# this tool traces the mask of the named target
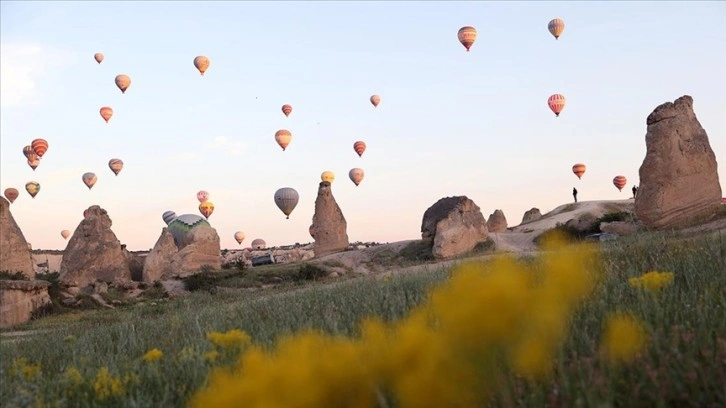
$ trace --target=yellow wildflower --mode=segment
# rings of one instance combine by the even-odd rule
[[[626,314],[619,313],[608,317],[604,327],[603,340],[601,347],[601,351],[609,361],[631,361],[644,348],[647,339],[645,330],[642,324],[634,317]]]
[[[124,391],[122,381],[110,374],[106,367],[102,367],[95,378],[93,386],[97,399],[104,400],[108,398],[122,395]]]
[[[41,366],[38,364],[30,364],[25,356],[14,360],[10,369],[10,376],[13,378],[18,378],[22,377],[28,380],[32,380],[39,374],[41,370]]]
[[[218,351],[214,350],[208,352],[203,355],[204,360],[211,363],[214,362],[215,362],[219,355]]]
[[[160,349],[155,348],[150,350],[143,356],[142,355],[142,360],[147,362],[151,362],[159,360],[163,357],[163,353]]]
[[[64,380],[67,384],[68,387],[72,389],[78,387],[84,383],[84,379],[81,373],[77,368],[73,367],[68,367],[64,372],[63,376]]]
[[[663,272],[651,271],[639,277],[630,278],[628,281],[631,287],[644,289],[651,292],[656,292],[662,288],[671,285],[674,280],[674,274],[671,272]]]
[[[231,329],[225,333],[215,332],[208,333],[207,337],[213,344],[222,348],[229,349],[240,348],[248,344],[251,340],[250,336],[246,333],[238,329]]]

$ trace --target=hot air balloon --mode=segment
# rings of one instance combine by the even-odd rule
[[[555,114],[557,118],[565,106],[566,102],[565,96],[558,94],[552,94],[548,99],[548,106]]]
[[[559,18],[555,18],[548,23],[548,29],[551,34],[552,34],[557,40],[564,30],[565,26],[564,20],[563,20]]]
[[[201,190],[197,193],[197,198],[200,203],[202,203],[208,201],[209,197],[209,193],[207,191]]]
[[[619,191],[622,191],[622,188],[627,184],[627,180],[625,176],[619,175],[613,179],[613,184],[617,187]]]
[[[321,173],[321,180],[325,182],[326,181],[330,183],[332,183],[333,182],[335,177],[333,172],[331,171],[323,171],[325,172]]]
[[[167,225],[176,218],[176,213],[172,211],[166,211],[162,214],[162,218],[163,220]]]
[[[131,83],[131,80],[129,76],[124,74],[120,74],[115,77],[115,83],[117,87],[121,90],[122,94],[125,94],[125,92],[129,87]]]
[[[86,186],[90,189],[94,186],[97,180],[97,176],[93,173],[91,172],[87,172],[82,175],[82,180]]]
[[[288,118],[292,111],[292,106],[288,104],[284,104],[281,109],[285,116]]]
[[[381,99],[379,95],[372,95],[370,98],[370,102],[372,103],[374,107],[377,107],[379,104]]]
[[[474,43],[477,37],[477,31],[474,27],[470,26],[465,26],[460,28],[457,35],[458,39],[465,48],[468,53],[471,47]]]
[[[274,196],[274,200],[279,209],[285,214],[287,219],[298,203],[299,199],[299,193],[294,189],[289,187],[285,187],[277,190]]]
[[[6,188],[4,192],[5,197],[7,198],[10,203],[12,203],[16,200],[19,195],[19,193],[17,189],[13,188]]]
[[[364,177],[364,173],[363,169],[358,168],[354,168],[350,170],[349,174],[349,178],[353,181],[356,186],[358,186],[363,179]]]
[[[104,59],[104,55],[101,53],[95,53],[94,56],[94,58],[99,65]]]
[[[237,244],[241,244],[245,238],[245,234],[241,231],[237,231],[234,235],[234,239],[239,243]]]
[[[69,230],[62,230],[61,232],[61,236],[65,239],[67,239],[71,234]]]
[[[576,163],[578,164],[573,165],[572,170],[575,175],[580,179],[585,172],[586,171],[586,167],[585,165],[581,163]]]
[[[29,160],[33,160],[33,159],[37,158],[37,156],[31,145],[28,145],[23,148],[23,153],[25,157]]]
[[[292,138],[292,136],[291,132],[285,129],[280,129],[282,130],[278,130],[275,134],[275,139],[279,146],[281,146],[283,150],[284,151],[289,144]]]
[[[199,56],[195,57],[193,62],[195,67],[199,70],[200,74],[203,76],[206,71],[209,67],[210,63],[209,59],[205,56]]]
[[[29,181],[31,182],[26,183],[25,188],[26,190],[33,198],[37,195],[40,190],[40,185],[39,183],[34,181]]]
[[[312,223],[309,227],[309,234],[310,234],[313,239],[314,237],[314,226]]]
[[[202,215],[207,219],[211,216],[215,208],[213,203],[209,201],[206,201],[199,204],[199,210]]]
[[[48,143],[46,140],[42,139],[34,139],[31,143],[32,148],[35,153],[38,157],[39,159],[42,158],[48,149]]]
[[[260,250],[265,248],[266,246],[266,242],[262,239],[257,238],[259,239],[254,239],[251,243],[251,247],[254,249]]]
[[[365,142],[361,141],[356,141],[353,146],[353,147],[355,151],[359,156],[360,157],[362,157],[362,155],[365,151],[367,146],[366,146]]]
[[[113,111],[111,107],[105,106],[100,109],[100,114],[101,116],[105,121],[107,124],[111,118],[113,114]]]
[[[118,175],[119,173],[122,169],[124,165],[123,161],[122,160],[117,158],[114,158],[109,160],[108,164],[109,168],[113,171],[115,175]]]
[[[34,170],[39,166],[40,162],[40,161],[37,157],[32,160],[28,160],[27,162],[30,167]]]

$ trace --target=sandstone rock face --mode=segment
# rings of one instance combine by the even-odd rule
[[[597,220],[597,218],[594,214],[588,213],[584,213],[577,217],[569,220],[565,224],[566,226],[574,229],[578,231],[583,232],[593,229],[594,224]]]
[[[682,226],[700,217],[705,217],[715,214],[718,209],[722,192],[719,180],[715,155],[710,146],[707,134],[699,122],[693,110],[693,99],[689,96],[682,96],[672,103],[668,102],[659,106],[647,117],[646,156],[639,170],[640,183],[635,200],[635,211],[638,218],[646,227],[657,229]]]
[[[88,208],[87,215],[79,224],[68,243],[61,262],[59,282],[65,286],[85,287],[99,279],[108,283],[131,281],[131,273],[121,244],[111,229],[112,222],[105,209],[95,205]]]
[[[615,222],[604,222],[600,223],[600,230],[604,233],[613,233],[622,236],[631,235],[638,232],[638,224],[631,222],[626,222],[619,221]]]
[[[432,254],[439,259],[449,258],[472,250],[477,244],[488,240],[488,233],[486,221],[477,205],[471,200],[465,196],[442,198],[424,212],[421,230],[423,239],[433,238],[433,245]]]
[[[198,225],[179,238],[179,246],[175,242],[175,238],[167,228],[163,228],[161,235],[151,252],[146,257],[143,268],[142,276],[143,282],[151,282],[189,276],[199,272],[206,265],[215,270],[221,269],[220,248],[220,239],[215,229],[210,226]]]
[[[502,232],[506,231],[507,227],[507,221],[504,214],[502,210],[496,209],[490,216],[487,221],[487,228],[489,232]]]
[[[0,280],[0,328],[5,328],[30,320],[32,312],[45,305],[51,302],[48,292],[49,282],[38,280],[28,281]]]
[[[10,203],[4,198],[0,196],[0,271],[8,271],[12,273],[21,272],[30,279],[35,279],[34,265],[30,248],[22,232],[13,217],[9,209]]]
[[[521,224],[523,224],[534,221],[539,219],[543,216],[538,208],[532,208],[524,213],[523,218]]]
[[[319,184],[318,194],[315,203],[315,212],[313,218],[313,222],[315,234],[314,256],[319,257],[346,250],[349,244],[349,240],[347,234],[347,223],[341,210],[332,194],[330,182],[324,181]]]

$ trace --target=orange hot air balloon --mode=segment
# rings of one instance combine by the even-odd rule
[[[82,174],[82,180],[86,186],[90,189],[94,186],[97,181],[97,177],[94,173],[90,172],[89,172]]]
[[[40,162],[40,161],[37,157],[35,158],[27,161],[27,164],[34,170],[39,166]]]
[[[209,201],[206,201],[199,204],[199,210],[202,215],[207,219],[211,216],[215,208],[213,203]]]
[[[281,109],[285,116],[288,118],[292,111],[292,106],[288,104],[284,104]]]
[[[129,76],[124,74],[120,74],[115,77],[115,83],[117,87],[121,90],[122,94],[125,94],[125,92],[129,87],[131,83],[131,80]]]
[[[365,142],[361,141],[356,141],[353,146],[354,150],[359,156],[360,157],[362,157],[362,155],[365,151],[367,146],[366,146]]]
[[[113,111],[111,107],[105,106],[100,109],[100,114],[101,116],[105,121],[107,124],[111,118],[113,114]]]
[[[17,189],[13,188],[6,188],[4,192],[5,197],[7,198],[10,203],[12,203],[17,199],[19,195],[19,191]]]
[[[289,144],[292,138],[292,135],[290,131],[285,129],[280,129],[282,130],[278,130],[275,134],[275,139],[278,144],[283,150],[284,151]]]
[[[28,145],[23,148],[23,153],[28,160],[32,160],[36,158],[37,158],[37,156],[31,145]]]
[[[71,234],[69,230],[62,230],[61,232],[61,236],[65,239],[67,239]]]
[[[586,167],[584,164],[578,163],[574,165],[573,164],[572,170],[575,175],[580,179],[585,172],[586,171]]]
[[[356,186],[358,186],[363,179],[364,177],[364,173],[363,169],[358,168],[354,168],[350,170],[349,174],[349,178],[353,181]]]
[[[616,176],[613,180],[613,184],[617,187],[619,191],[622,191],[622,188],[627,184],[627,180],[625,176],[619,175],[620,176]]]
[[[474,43],[477,37],[477,31],[474,27],[470,26],[465,26],[460,28],[457,35],[458,39],[465,48],[468,53],[471,47]]]
[[[122,169],[124,165],[123,161],[121,159],[113,158],[115,159],[110,159],[108,165],[109,167],[114,173],[117,176]]]
[[[551,34],[552,34],[557,40],[564,30],[565,26],[564,20],[563,20],[559,18],[555,18],[548,23],[548,29]]]
[[[195,57],[193,62],[195,67],[199,70],[200,74],[203,76],[206,71],[209,67],[210,63],[209,59],[205,56],[199,56]]]
[[[564,108],[566,103],[566,97],[560,94],[552,94],[548,99],[548,106],[555,114],[557,118],[561,112]]]
[[[379,104],[381,99],[379,95],[372,95],[370,98],[370,102],[372,103],[374,107],[377,107]]]
[[[35,153],[38,157],[40,159],[45,154],[48,149],[48,143],[46,140],[42,139],[34,139],[31,143],[32,148]]]
[[[99,65],[104,59],[104,55],[101,53],[95,53],[94,56],[94,58]]]

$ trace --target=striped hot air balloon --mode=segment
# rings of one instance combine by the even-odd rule
[[[115,175],[118,175],[119,173],[123,168],[124,164],[122,160],[117,158],[112,158],[114,159],[109,160],[108,167],[113,171]]]
[[[282,149],[284,152],[291,141],[292,137],[292,135],[290,131],[285,129],[279,129],[275,134],[275,139],[278,144]]]
[[[617,187],[619,191],[622,191],[622,188],[627,184],[627,180],[625,176],[619,175],[613,179],[613,184]]]
[[[299,196],[298,192],[294,189],[289,187],[285,187],[277,190],[274,195],[274,200],[279,209],[285,214],[287,219],[289,219],[289,216],[299,202]]]
[[[40,162],[36,155],[35,158],[27,161],[28,165],[34,170],[39,166]]]
[[[359,168],[354,168],[349,171],[349,178],[353,181],[356,186],[358,186],[363,179],[364,177],[364,173],[363,169]]]
[[[585,172],[586,171],[586,167],[585,165],[581,163],[576,163],[578,164],[573,165],[572,170],[575,175],[580,179]]]
[[[105,107],[100,108],[100,114],[101,116],[105,121],[107,124],[113,115],[113,109],[107,106],[103,106]]]
[[[365,151],[367,146],[365,142],[361,141],[356,141],[353,146],[354,150],[359,156],[360,157],[362,157],[362,155]]]
[[[292,106],[288,104],[284,104],[281,109],[285,116],[288,118],[292,111]]]
[[[474,27],[470,26],[464,26],[459,29],[457,35],[459,42],[465,47],[467,52],[469,52],[477,37],[477,31]]]
[[[171,223],[176,217],[176,213],[173,211],[168,210],[170,211],[166,211],[162,214],[162,218],[163,220],[167,225]]]
[[[37,156],[34,150],[31,145],[28,145],[23,148],[23,153],[27,160],[32,160],[38,157]]]
[[[556,39],[557,40],[564,30],[565,26],[564,20],[563,20],[559,18],[556,18],[551,20],[548,24],[548,29],[549,31]]]
[[[31,142],[31,146],[33,150],[38,157],[38,158],[42,158],[48,149],[48,143],[46,140],[38,138],[39,139],[35,139]]]
[[[558,94],[552,94],[548,99],[548,106],[555,114],[557,118],[561,112],[564,108],[566,103],[566,99],[564,95]]]
[[[13,188],[6,188],[4,192],[5,197],[7,198],[10,203],[12,203],[17,199],[19,195],[19,191],[17,189]]]

